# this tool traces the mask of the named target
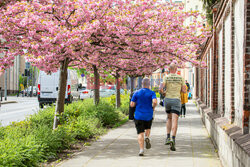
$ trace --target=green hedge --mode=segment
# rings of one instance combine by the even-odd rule
[[[62,123],[56,130],[52,130],[55,107],[49,107],[43,110],[38,111],[38,113],[31,116],[25,120],[20,122],[15,122],[11,125],[6,127],[0,127],[0,166],[8,167],[9,166],[31,166],[29,167],[39,166],[39,164],[48,160],[52,160],[57,158],[58,153],[65,149],[70,148],[70,146],[80,140],[82,141],[104,133],[105,133],[107,128],[117,127],[128,120],[127,116],[129,104],[129,95],[122,95],[122,106],[116,110],[112,101],[114,97],[103,98],[98,106],[95,106],[92,99],[76,102],[69,105],[65,105],[65,111],[59,118]]]

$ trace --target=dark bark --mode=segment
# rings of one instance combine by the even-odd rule
[[[138,77],[138,89],[141,89],[142,87],[142,77]]]
[[[116,77],[116,108],[119,108],[121,104],[120,90],[120,86],[119,75],[116,75],[115,79]]]
[[[94,72],[94,102],[97,106],[99,104],[100,98],[99,88],[100,86],[100,76],[97,68],[94,64],[93,66]]]
[[[57,97],[55,113],[54,120],[53,129],[56,129],[59,124],[60,124],[58,116],[64,112],[65,95],[67,82],[67,70],[69,62],[69,60],[67,57],[65,60],[61,62],[60,69],[59,83],[58,88],[58,97]]]
[[[131,85],[130,90],[131,88],[131,94],[134,90],[134,77],[130,77]]]
[[[12,2],[14,2],[14,0],[13,0],[4,0],[0,1],[0,8],[6,7],[6,6]],[[18,1],[22,1],[20,0],[15,0],[17,2]]]

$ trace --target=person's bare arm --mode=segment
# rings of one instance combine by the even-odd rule
[[[130,105],[131,107],[135,107],[136,105],[136,103],[132,101],[131,100]]]
[[[164,91],[165,83],[164,81],[160,86],[160,93],[162,94],[166,93]]]
[[[157,99],[153,99],[152,106],[153,106],[153,110],[155,110],[155,108],[157,105]]]

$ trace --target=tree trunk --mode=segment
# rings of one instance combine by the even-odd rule
[[[99,104],[100,98],[99,88],[100,86],[100,75],[99,75],[97,67],[94,65],[93,64],[94,74],[94,104],[97,105]]]
[[[31,73],[32,81],[31,88],[31,92],[30,97],[33,97],[33,87],[34,83],[33,85],[34,79],[33,66],[31,68]]]
[[[115,79],[116,77],[116,108],[119,108],[121,104],[120,90],[120,86],[119,75],[116,75]]]
[[[5,77],[5,83],[4,85],[5,89],[4,87],[4,93],[5,101],[7,101],[7,70],[5,70],[5,74],[4,79]]]
[[[150,81],[151,91],[153,87],[153,81],[152,74],[150,78]]]
[[[134,90],[133,91],[134,87],[134,77],[130,77],[131,85],[131,95],[132,93]]]
[[[60,70],[59,82],[58,93],[58,97],[57,97],[55,113],[54,120],[53,129],[56,129],[59,124],[60,124],[58,115],[59,115],[64,112],[65,96],[67,81],[67,70],[69,62],[69,60],[67,57],[62,63],[61,61]]]
[[[138,77],[138,89],[141,89],[142,87],[142,77]]]

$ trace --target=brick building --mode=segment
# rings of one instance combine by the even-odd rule
[[[196,68],[195,73],[195,83],[196,93],[203,117],[203,120],[212,138],[217,146],[224,166],[228,166],[232,167],[239,166],[250,166],[250,131],[249,127],[250,105],[250,1],[246,0],[221,0],[218,4],[214,6],[213,33],[206,43],[200,58],[207,62],[207,69]]]

